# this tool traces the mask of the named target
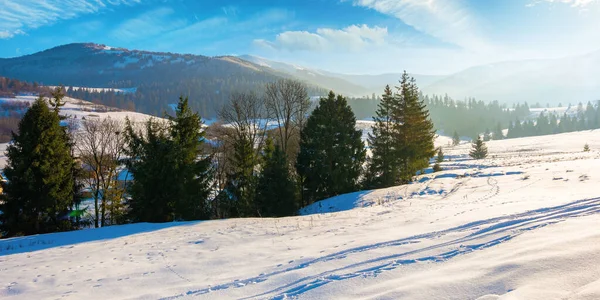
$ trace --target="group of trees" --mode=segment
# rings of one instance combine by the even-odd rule
[[[530,113],[528,104],[516,104],[511,108],[501,105],[496,101],[487,103],[473,99],[468,99],[465,101],[454,100],[447,96],[442,97],[436,96],[422,96],[429,110],[436,129],[444,132],[450,134],[457,132],[462,136],[473,138],[484,132],[488,132],[490,138],[496,135],[495,139],[501,139],[498,133],[512,120],[516,118],[526,118]],[[494,134],[490,134],[493,130]]]
[[[21,94],[46,94],[50,92],[50,89],[42,86],[35,82],[34,83],[30,83],[9,78],[0,76],[0,97],[7,97],[11,98]]]
[[[183,92],[195,101],[189,103],[191,108],[206,118],[215,118],[222,107],[236,91],[255,90],[276,79],[276,77],[266,74],[249,74],[245,76],[240,74],[235,78],[222,78],[211,76],[199,76],[185,77],[177,81],[171,81],[159,80],[155,82],[141,82],[134,85],[130,82],[119,82],[110,86],[116,88],[128,88],[135,86],[130,92],[121,92],[117,90],[79,88],[67,87],[67,95],[74,98],[86,100],[95,103],[127,110],[140,112],[162,117],[163,111],[170,111],[173,104],[172,100],[178,97],[179,93]],[[326,90],[315,87],[307,87],[309,95],[326,95]]]
[[[399,86],[394,93],[388,85],[386,87],[374,119],[373,133],[368,138],[372,153],[369,161],[365,178],[365,185],[371,188],[382,188],[408,182],[415,175],[429,166],[429,159],[435,155],[436,151],[433,142],[436,135],[426,106],[420,97],[418,88],[414,80],[404,73]]]
[[[180,98],[174,115],[163,119],[150,119],[142,124],[129,121],[122,123],[109,118],[98,120],[67,120],[59,115],[64,91],[57,89],[48,102],[41,96],[22,117],[7,153],[6,182],[2,183],[5,192],[0,200],[0,234],[7,236],[69,230],[87,226],[99,227],[130,222],[159,222],[238,217],[276,217],[294,215],[298,208],[326,198],[367,188],[377,188],[410,181],[416,174],[429,166],[429,159],[435,155],[433,125],[413,79],[404,74],[398,88],[394,91],[387,86],[377,112],[375,130],[369,137],[369,147],[374,155],[368,160],[361,130],[355,128],[356,118],[345,98],[331,92],[312,109],[306,86],[300,82],[284,79],[266,84],[262,93],[234,93],[220,113],[221,123],[205,127],[198,113],[193,111],[187,98]],[[88,207],[81,208],[83,198],[92,205],[93,214],[85,218]]]
[[[585,107],[579,102],[575,114],[569,115],[565,112],[560,118],[557,114],[551,113],[541,112],[536,120],[530,120],[522,121],[518,118],[509,123],[508,129],[507,138],[513,138],[553,134],[600,128],[600,102],[594,105],[589,101]],[[569,106],[568,110],[573,109]]]

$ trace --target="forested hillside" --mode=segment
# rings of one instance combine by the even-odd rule
[[[67,90],[69,96],[125,109],[129,109],[160,116],[165,111],[169,111],[169,105],[174,104],[179,96],[184,95],[194,100],[189,105],[204,117],[215,117],[218,110],[226,101],[231,93],[258,90],[266,83],[291,76],[231,56],[211,57],[196,55],[152,52],[124,49],[95,44],[70,44],[57,47],[27,56],[0,60],[0,75],[47,85],[57,85],[85,87],[126,88],[136,92],[118,95],[112,92]],[[326,95],[325,89],[312,86],[310,93],[316,96]]]

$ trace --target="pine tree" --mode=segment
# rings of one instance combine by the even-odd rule
[[[369,158],[366,177],[364,185],[368,188],[383,188],[392,186],[398,182],[399,178],[399,168],[398,161],[396,157],[396,146],[392,137],[394,125],[394,121],[392,118],[392,110],[394,106],[394,96],[388,84],[385,89],[377,108],[376,114],[373,118],[375,123],[372,128],[372,132],[368,136],[368,141],[373,155]]]
[[[460,144],[460,138],[457,132],[455,131],[454,131],[452,139],[452,142],[453,146],[456,146]]]
[[[267,139],[263,157],[264,164],[258,180],[257,193],[255,201],[259,216],[264,217],[282,217],[295,215],[297,210],[296,185],[290,172],[285,153],[279,145],[273,145],[272,139]]]
[[[436,159],[436,162],[433,167],[433,172],[438,172],[442,171],[441,164],[444,160],[444,155],[441,147],[439,147],[438,152]]]
[[[194,113],[189,106],[187,98],[180,97],[175,117],[169,117],[171,122],[170,129],[170,134],[173,141],[176,160],[175,165],[177,180],[178,195],[174,197],[174,214],[176,219],[183,220],[195,220],[208,218],[207,200],[210,190],[210,182],[212,177],[211,170],[211,157],[203,156],[204,131],[202,128],[202,121],[198,113]]]
[[[52,108],[53,108],[54,112],[58,115],[60,111],[60,108],[64,106],[67,103],[62,101],[65,95],[63,86],[59,86],[61,87],[56,87],[51,93],[51,98],[49,99],[49,103]],[[61,120],[66,119],[63,117],[61,117]]]
[[[241,138],[235,140],[233,147],[234,153],[230,159],[230,163],[232,167],[231,173],[227,176],[228,178],[227,185],[224,191],[222,204],[226,206],[221,209],[228,212],[228,217],[254,217],[258,216],[258,212],[255,201],[257,180],[256,169],[255,171],[256,163],[255,152],[252,143],[249,139],[242,136]]]
[[[395,120],[393,138],[396,144],[396,156],[400,162],[400,177],[403,182],[408,182],[420,171],[428,167],[430,158],[435,155],[435,149],[434,144],[435,132],[433,128],[433,124],[429,117],[429,113],[424,102],[419,96],[419,91],[414,79],[409,77],[407,73],[404,72],[397,91],[395,105],[393,109],[392,116]]]
[[[330,92],[327,98],[321,98],[319,104],[312,113],[301,133],[300,151],[297,159],[296,168],[301,179],[302,191],[302,204],[309,204],[315,201],[345,193],[356,191],[358,187],[358,181],[361,173],[366,151],[361,138],[362,132],[355,128],[356,120],[355,115],[344,97]]]
[[[177,158],[173,155],[174,143],[169,139],[166,125],[162,122],[150,118],[145,124],[145,129],[141,132],[136,131],[131,122],[127,119],[125,132],[127,141],[125,152],[129,159],[125,160],[125,164],[134,180],[129,187],[131,198],[129,205],[130,210],[129,219],[134,222],[167,222],[175,220],[173,205],[173,196],[177,195],[177,176],[175,166]]]
[[[585,152],[589,152],[590,150],[590,148],[588,144],[586,143],[584,146],[583,152],[584,151]]]
[[[481,137],[475,141],[473,142],[472,149],[469,154],[472,158],[477,159],[483,159],[487,157],[488,150],[487,147]]]
[[[74,186],[72,168],[74,162],[70,150],[70,142],[64,128],[60,127],[60,120],[58,114],[49,110],[47,102],[40,96],[25,114],[19,124],[19,133],[13,133],[12,143],[7,148],[8,163],[4,170],[7,182],[3,184],[4,192],[4,202],[0,208],[4,212],[0,216],[1,232],[8,236],[34,234],[68,230],[72,228],[69,212],[74,200]]]

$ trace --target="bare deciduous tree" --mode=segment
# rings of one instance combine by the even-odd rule
[[[116,120],[107,118],[100,120],[86,120],[82,121],[80,130],[77,134],[77,138],[76,147],[84,170],[86,186],[90,191],[94,200],[95,218],[95,227],[103,226],[107,225],[107,212],[111,221],[114,221],[118,214],[123,196],[124,190],[119,181],[120,161],[123,155],[123,148],[125,140],[123,133],[123,124]]]
[[[289,79],[282,79],[275,82],[266,84],[265,95],[265,105],[270,118],[274,120],[278,125],[276,131],[282,150],[290,157],[295,157],[290,148],[294,140],[298,139],[300,131],[304,125],[310,105],[310,99],[305,85],[301,82]]]
[[[257,157],[264,142],[268,123],[268,116],[265,106],[265,102],[263,98],[259,97],[254,93],[233,93],[230,97],[230,102],[221,109],[219,116],[223,122],[227,123],[233,130],[234,140],[249,140],[256,150]]]

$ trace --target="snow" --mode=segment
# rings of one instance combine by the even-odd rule
[[[78,121],[82,120],[83,118],[90,119],[96,119],[111,118],[123,122],[128,118],[133,122],[143,122],[153,117],[152,116],[140,113],[128,111],[123,111],[116,109],[73,98],[65,97],[64,100],[67,103],[61,109],[61,114],[71,119]],[[15,101],[32,102],[36,100],[38,96],[28,95],[27,96],[21,95],[14,98],[0,98],[0,102],[7,101]],[[6,163],[6,159],[5,150],[8,144],[3,142],[0,146],[0,170],[3,169]],[[134,93],[135,88],[130,89],[124,89]]]
[[[88,87],[71,87],[75,90],[82,89],[86,89],[90,91],[91,92],[105,92],[114,91],[118,93],[130,94],[131,93],[136,93],[137,89],[137,87],[123,88],[116,88]],[[54,89],[58,86],[47,86],[49,88]]]
[[[597,188],[600,175],[600,141],[598,130],[564,134],[488,142],[489,158],[477,161],[469,158],[470,143],[444,148],[447,161],[441,164],[445,171],[420,176],[413,184],[343,195],[319,202],[301,210],[302,216],[277,219],[235,219],[180,223],[150,224],[145,223],[0,240],[0,297],[10,299],[39,299],[68,297],[80,299],[132,298],[149,299],[197,298],[202,299],[460,299],[498,300],[519,299],[600,299],[600,201]],[[590,144],[591,152],[581,152],[585,143]]]

